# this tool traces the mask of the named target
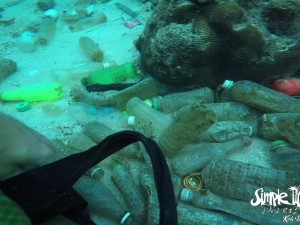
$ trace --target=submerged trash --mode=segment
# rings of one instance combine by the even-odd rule
[[[277,91],[284,93],[288,95],[299,95],[300,93],[300,79],[298,78],[299,79],[293,78],[295,79],[281,79],[277,80],[272,83],[272,88]]]
[[[22,101],[20,100],[31,102],[41,101],[54,100],[62,98],[64,95],[62,85],[59,83],[41,83],[43,84],[38,84],[25,86],[13,91],[5,91],[0,94],[0,100],[5,101]]]
[[[110,84],[119,83],[124,81],[130,78],[136,78],[137,76],[137,71],[135,65],[132,63],[126,63],[119,66],[110,67],[102,70],[97,71],[92,73],[87,77],[82,80],[83,85],[92,84]]]
[[[79,44],[83,52],[91,61],[96,62],[100,62],[103,60],[104,54],[103,52],[95,42],[90,38],[86,36],[81,36],[79,40]]]
[[[16,62],[10,59],[6,58],[0,58],[0,82],[6,78],[17,70],[17,66]]]
[[[234,99],[240,102],[265,112],[300,112],[300,101],[284,94],[263,86],[254,82],[248,81],[239,81],[235,82],[227,80],[223,84],[223,88],[227,89],[231,94]]]

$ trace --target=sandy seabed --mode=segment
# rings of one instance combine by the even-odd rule
[[[17,64],[17,71],[0,83],[0,92],[11,90],[27,85],[50,82],[54,82],[51,76],[51,70],[66,68],[73,68],[91,62],[80,49],[79,40],[80,36],[88,36],[97,43],[104,53],[104,58],[103,62],[116,61],[118,65],[128,62],[133,62],[138,58],[139,54],[134,46],[134,41],[141,34],[148,19],[151,14],[151,4],[144,4],[136,0],[117,1],[113,0],[103,3],[94,4],[94,14],[99,13],[104,13],[107,18],[107,22],[83,30],[75,31],[70,30],[67,23],[63,22],[59,16],[56,22],[56,31],[53,39],[46,45],[36,45],[34,52],[23,52],[17,46],[18,41],[21,33],[31,27],[38,26],[42,19],[43,11],[38,8],[35,0],[21,1],[14,5],[6,6],[13,1],[5,0],[0,4],[4,9],[1,13],[2,19],[10,18],[14,18],[14,22],[9,25],[0,24],[0,57],[8,58],[14,60]],[[80,117],[73,118],[69,115],[74,114],[74,110],[70,113],[69,106],[72,102],[69,94],[71,86],[67,84],[63,84],[65,95],[63,99],[49,102],[37,102],[31,104],[31,109],[25,112],[19,112],[15,109],[18,102],[9,102],[1,103],[0,110],[18,119],[51,139],[58,138],[62,138],[62,133],[67,135],[81,130],[81,126]],[[117,2],[121,3],[140,14],[136,17],[142,24],[130,29],[125,27],[123,19],[128,20],[132,18],[114,5]],[[74,9],[74,1],[56,1],[54,8],[60,15],[64,12],[71,13]],[[63,111],[60,115],[52,116],[46,113],[42,108],[47,104],[51,104],[55,106],[60,107]],[[103,121],[109,124],[116,121]]]

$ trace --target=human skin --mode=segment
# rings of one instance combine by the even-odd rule
[[[0,112],[0,127],[1,125],[0,134],[0,180],[3,180],[15,175],[31,169],[54,161],[57,159],[57,154],[55,149],[47,138],[15,119]]]

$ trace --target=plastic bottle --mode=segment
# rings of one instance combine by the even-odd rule
[[[154,108],[162,111],[166,113],[170,113],[178,111],[178,110],[184,106],[191,104],[200,103],[210,103],[214,102],[214,92],[211,88],[205,87],[206,88],[202,88],[190,91],[184,92],[173,93],[162,96],[154,97],[153,100]]]
[[[69,26],[69,29],[72,30],[82,30],[90,27],[95,26],[99,24],[104,23],[107,21],[105,14],[101,13],[100,14],[94,15],[90,17],[86,17],[81,19],[74,23]]]
[[[293,78],[295,79],[279,79],[273,82],[272,84],[272,88],[277,91],[284,93],[288,95],[300,95],[300,79],[298,78],[299,79]]]
[[[39,0],[37,1],[37,5],[41,10],[45,11],[53,7],[54,5],[54,0]]]
[[[170,165],[173,171],[177,174],[183,176],[202,169],[215,157],[225,156],[233,152],[237,151],[241,151],[248,146],[248,142],[241,138],[237,138],[223,143],[198,143],[190,144],[184,147],[180,153],[173,157],[169,158]]]
[[[242,162],[234,161],[228,159],[214,158],[201,172],[204,184],[207,189],[217,194],[245,201],[252,201],[255,191],[261,188],[269,192],[271,191],[276,193],[279,189],[284,192],[288,192],[288,188],[291,186],[298,185],[298,180],[294,177],[292,173],[288,173],[285,171],[278,170]],[[288,198],[292,196],[288,196]]]
[[[252,126],[242,121],[217,121],[209,128],[205,131],[200,134],[197,138],[197,142],[223,142],[231,140],[236,138],[243,137],[248,137],[252,135],[253,131]]]
[[[84,54],[90,59],[95,62],[100,62],[103,60],[104,54],[103,52],[95,42],[90,38],[86,36],[81,36],[79,40],[79,44]]]
[[[291,145],[286,142],[282,140],[278,140],[273,142],[272,143],[271,149],[274,153],[272,160],[272,165],[273,163],[274,167],[280,170],[289,171],[299,171],[300,167],[300,149],[293,148]]]
[[[214,112],[208,109],[205,106],[196,104],[197,105],[189,105],[184,107],[179,110],[175,117],[165,131],[161,135],[158,142],[163,151],[167,154],[173,155],[181,151],[184,146],[197,139],[198,135],[206,130],[213,125],[216,120],[216,116]]]
[[[36,34],[30,31],[24,31],[21,35],[17,43],[17,47],[22,51],[27,52],[33,52],[35,48],[35,43],[37,39]]]
[[[0,58],[0,81],[1,81],[13,73],[17,70],[17,66],[16,62],[10,59],[6,58]]]
[[[125,110],[127,102],[133,97],[138,97],[142,99],[147,99],[152,97],[160,93],[164,93],[166,90],[165,85],[163,85],[151,77],[149,77],[121,91],[118,91],[111,93],[112,92],[94,93],[92,95],[78,96],[80,98],[86,99],[87,102],[88,100],[91,104],[103,106],[101,105],[113,105],[118,109],[121,111]],[[80,92],[76,91],[75,94],[79,93]]]
[[[79,181],[75,183],[74,188],[79,191],[79,192],[88,202],[88,206],[89,212],[100,216],[104,216],[112,219],[117,221],[121,224],[126,225],[132,224],[133,220],[132,216],[130,212],[128,212],[127,208],[124,204],[120,204],[120,203],[111,190],[101,182],[93,180],[87,177],[82,177]],[[124,223],[120,223],[122,221]]]
[[[47,17],[53,19],[54,21],[58,18],[59,14],[58,11],[57,11],[54,9],[49,9],[41,16],[43,17]]]
[[[98,84],[96,83],[103,84],[108,84],[119,83],[124,81],[127,79],[132,78],[136,78],[137,76],[137,72],[134,64],[132,63],[126,63],[119,66],[108,68],[98,71],[92,73],[87,77],[83,79],[83,83],[86,84]]]
[[[234,215],[237,221],[226,223],[223,221],[215,224],[247,224],[247,221],[249,221],[249,225],[255,223],[255,224],[272,225],[282,225],[282,219],[287,213],[280,212],[276,213],[262,213],[266,212],[270,209],[268,208],[250,206],[249,202],[240,201],[216,195],[210,192],[203,194],[201,192],[189,190],[184,188],[181,194],[181,200],[185,202],[190,202],[193,206],[199,207],[198,210],[205,209],[212,210],[216,212],[218,211],[225,212],[231,215]],[[236,218],[237,217],[242,218],[246,220],[246,221]],[[210,221],[208,224],[212,224]],[[224,214],[221,215],[224,216]]]
[[[227,89],[235,100],[250,106],[257,109],[267,112],[300,112],[300,101],[284,94],[250,81],[240,81],[234,82],[226,79],[222,86],[225,89]]]
[[[128,102],[126,107],[126,111],[133,117],[129,117],[129,122],[128,120],[129,125],[133,125],[136,127],[142,128],[143,131],[148,135],[154,135],[157,137],[163,133],[171,123],[171,119],[166,115],[154,109],[147,104],[139,98],[137,97],[132,97]]]
[[[158,207],[157,206],[159,203],[153,174],[151,174],[149,169],[143,169],[140,174],[139,178],[140,182],[140,184],[144,190],[145,193],[148,199],[147,206],[148,206],[147,210],[148,214],[147,219],[147,225],[150,225],[159,224],[160,215],[160,211]]]
[[[123,195],[129,208],[131,213],[132,213],[134,220],[135,223],[140,224],[144,223],[146,220],[146,201],[144,196],[141,190],[136,184],[133,180],[131,175],[127,167],[126,167],[122,164],[121,159],[114,159],[114,163],[112,165],[112,179]]]
[[[116,132],[109,127],[102,123],[98,121],[93,121],[85,124],[83,128],[83,133],[93,140],[94,142],[99,143],[103,140],[108,136]]]
[[[218,121],[244,121],[252,125],[257,123],[257,121],[260,117],[261,113],[256,110],[251,108],[246,105],[236,102],[224,102],[220,103],[212,103],[204,104],[207,108],[215,112]]]
[[[90,148],[96,145],[98,143],[96,143],[87,136],[85,134],[81,133],[76,133],[78,134],[74,134],[69,138],[68,143],[67,145],[72,148],[77,150],[81,152],[82,151],[88,150]]]
[[[1,93],[0,96],[0,100],[5,101],[19,101],[21,100],[31,102],[42,101],[59,99],[63,97],[63,91],[62,87],[60,83],[46,83],[42,84],[38,84],[25,86],[13,91],[6,91]]]
[[[100,63],[96,62],[92,62],[85,64],[69,69],[56,69],[52,70],[51,75],[54,80],[58,82],[61,82],[65,84],[78,83],[79,81],[93,72],[107,68],[116,66],[118,64],[114,61],[107,61],[109,62]]]
[[[272,140],[276,140],[280,139],[288,141],[299,147],[300,147],[300,113],[274,113],[270,114],[265,114],[261,117],[261,121],[260,132],[262,136],[268,139]]]
[[[55,20],[49,17],[44,17],[39,27],[39,30],[37,34],[37,43],[44,45],[49,44],[49,43],[52,39],[55,33],[56,28],[55,25]]]

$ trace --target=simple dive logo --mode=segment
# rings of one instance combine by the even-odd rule
[[[289,196],[289,194],[285,192],[280,192],[279,188],[278,190],[277,188],[277,192],[265,192],[263,188],[260,188],[255,191],[255,196],[256,198],[251,200],[250,203],[252,206],[256,206],[260,205],[263,206],[267,205],[275,207],[279,205],[293,205],[299,207],[300,207],[300,192],[299,187],[293,186],[292,186],[287,190],[290,190],[292,195],[292,202],[291,202],[287,199]]]
[[[255,191],[255,198],[250,200],[250,204],[253,206],[263,206],[263,210],[262,214],[273,214],[282,215],[283,222],[286,223],[300,222],[300,216],[298,211],[298,207],[300,207],[300,186],[296,187],[297,186],[291,186],[288,190],[291,192],[281,192],[278,188],[276,192],[265,192],[263,188],[260,188]],[[287,207],[281,207],[285,205]]]

